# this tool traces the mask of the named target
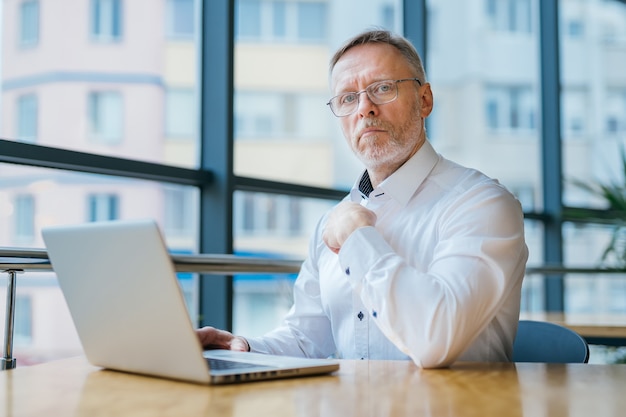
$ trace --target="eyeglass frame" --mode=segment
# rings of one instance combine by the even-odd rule
[[[423,85],[419,78],[414,77],[412,78],[407,78],[394,80],[392,79],[376,81],[377,82],[372,83],[362,90],[357,92],[345,92],[332,97],[325,105],[328,105],[332,113],[337,117],[344,117],[348,116],[352,114],[357,110],[360,103],[360,97],[362,93],[366,93],[369,100],[373,103],[377,105],[387,104],[392,102],[396,100],[398,96],[398,83],[408,81],[415,81],[421,86]],[[388,101],[377,103],[373,100],[369,93],[369,89],[373,86],[380,83],[384,83],[385,82],[393,82],[395,87],[395,91],[396,93],[394,98]],[[357,99],[356,104],[354,108],[351,112],[341,115],[337,115],[334,109],[332,104],[333,100],[347,94],[356,94]]]

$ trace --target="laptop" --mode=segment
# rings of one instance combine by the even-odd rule
[[[189,315],[171,258],[157,224],[152,220],[102,222],[44,228],[42,232],[51,264],[56,274],[87,359],[94,365],[113,370],[205,384],[218,384],[330,373],[340,368],[336,360],[298,358],[222,350],[203,351]]]

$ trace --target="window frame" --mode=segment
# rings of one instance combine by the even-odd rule
[[[120,211],[120,202],[119,195],[110,192],[98,193],[94,193],[87,194],[87,200],[88,212],[87,221],[91,222],[102,221],[109,221],[118,219]]]
[[[28,142],[36,142],[39,128],[39,103],[38,96],[34,93],[27,93],[18,96],[16,99],[17,103],[16,108],[17,110],[15,135],[17,140]],[[28,127],[32,125],[32,129]]]
[[[122,93],[116,90],[93,90],[88,92],[87,100],[88,124],[88,135],[89,139],[95,142],[112,145],[121,143],[124,139],[124,133],[125,129],[124,122],[124,97]],[[110,117],[113,117],[116,125],[113,130],[102,127],[111,125]]]
[[[166,26],[165,24],[166,32],[166,36],[168,39],[179,40],[186,40],[194,38],[197,30],[196,25],[197,19],[195,19],[192,13],[191,27],[191,31],[182,32],[178,30],[177,23],[178,22],[177,18],[181,16],[176,13],[179,11],[177,5],[182,4],[182,2],[191,3],[192,11],[195,6],[193,0],[167,0]]]
[[[26,192],[21,192],[14,195],[13,202],[16,214],[14,225],[14,234],[16,242],[20,245],[28,244],[34,240],[36,224],[35,225],[36,200],[34,195]]]
[[[43,167],[59,168],[72,171],[113,175],[129,178],[141,178],[198,187],[200,197],[200,250],[205,253],[229,254],[233,252],[232,208],[232,196],[235,191],[261,192],[333,200],[340,200],[345,194],[346,190],[311,187],[237,176],[233,175],[233,61],[235,6],[232,0],[213,0],[202,4],[199,29],[201,69],[200,114],[201,164],[196,170],[52,148],[0,139],[0,162]],[[526,218],[544,223],[544,263],[558,263],[562,262],[562,203],[561,177],[562,169],[560,135],[558,1],[539,1],[541,93],[541,134],[544,208],[542,212],[525,213]],[[232,328],[232,278],[227,276],[203,275],[199,279],[199,325],[212,325],[227,329]],[[404,33],[414,44],[426,63],[428,59],[426,47],[426,0],[404,0],[402,10]],[[563,311],[563,276],[550,276],[545,282],[545,309],[549,311]],[[219,61],[224,65],[213,65]]]
[[[92,41],[105,43],[122,41],[123,37],[124,16],[123,9],[123,0],[90,0],[90,6],[89,33]],[[110,13],[111,21],[104,21],[101,14],[105,8],[109,8],[106,11]],[[106,28],[101,26],[106,24]]]
[[[18,39],[20,47],[25,48],[34,47],[39,44],[40,32],[40,17],[41,9],[39,0],[26,0],[21,3],[19,8],[20,14]],[[34,22],[26,22],[25,19],[34,19]],[[31,23],[32,27],[25,28],[27,23]],[[31,15],[26,15],[27,12],[34,13]],[[29,32],[34,32],[32,33],[27,33],[27,28]]]

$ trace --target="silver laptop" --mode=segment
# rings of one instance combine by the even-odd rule
[[[338,362],[333,360],[297,358],[221,350],[203,351],[188,313],[172,261],[158,227],[153,220],[117,221],[45,228],[42,233],[50,260],[67,303],[87,359],[94,365],[115,370],[207,384],[214,384],[329,373],[339,369]]]

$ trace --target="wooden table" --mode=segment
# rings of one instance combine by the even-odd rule
[[[542,312],[540,313],[521,313],[520,319],[525,319],[543,321],[547,321],[562,325],[575,331],[583,337],[590,343],[597,344],[619,346],[626,346],[626,314],[598,314],[586,313],[582,314],[576,313],[550,313]]]
[[[12,416],[217,416],[224,417],[291,416],[312,417],[481,416],[546,416],[623,416],[626,409],[626,365],[548,364],[526,363],[522,364],[502,363],[498,364],[462,363],[449,369],[421,370],[409,361],[342,361],[340,370],[332,375],[221,386],[204,386],[101,370],[88,364],[83,357],[0,372],[0,415]]]

